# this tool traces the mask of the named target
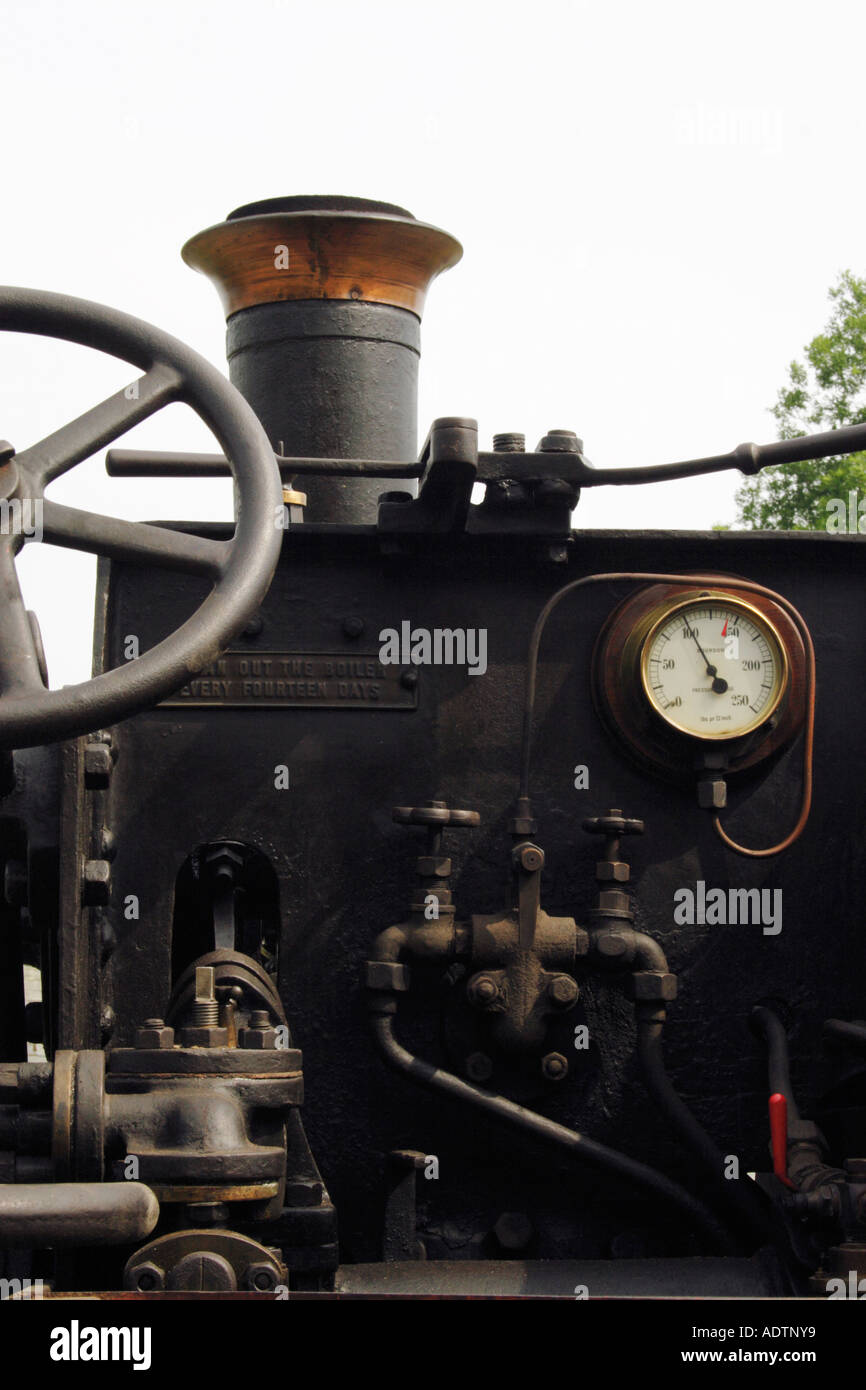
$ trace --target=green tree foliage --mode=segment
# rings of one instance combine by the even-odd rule
[[[780,392],[772,412],[778,424],[778,438],[785,439],[866,422],[866,280],[846,271],[828,294],[834,307],[827,325],[804,349],[806,361],[792,361],[787,384]],[[752,529],[803,529],[839,531],[858,529],[866,534],[866,451],[852,455],[774,467],[744,481],[736,493],[737,524]]]

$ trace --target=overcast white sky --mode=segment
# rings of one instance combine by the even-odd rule
[[[478,417],[484,448],[495,430],[524,430],[531,446],[549,428],[575,428],[597,466],[663,462],[773,438],[772,405],[790,360],[828,317],[827,290],[842,269],[866,271],[866,104],[863,97],[864,7],[849,0],[731,0],[724,6],[659,0],[655,3],[533,3],[247,0],[237,3],[6,0],[2,27],[2,281],[89,297],[153,321],[224,367],[224,326],[216,292],[179,260],[181,243],[243,202],[281,194],[342,193],[393,201],[458,236],[464,260],[431,288],[423,329],[419,432],[438,414]],[[0,434],[21,449],[129,381],[129,368],[81,348],[2,334]],[[92,560],[30,545],[18,562],[26,595],[44,627],[53,686],[89,676]],[[694,528],[734,519],[734,477],[588,495],[574,520],[582,526]],[[130,517],[228,517],[229,484],[107,480],[100,455],[55,484],[53,495],[70,503]],[[214,449],[202,424],[175,406],[125,438],[130,447]]]

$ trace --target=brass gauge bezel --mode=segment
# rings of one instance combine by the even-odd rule
[[[711,590],[687,596],[675,602],[667,602],[660,605],[660,611],[641,641],[639,669],[643,693],[655,716],[684,736],[699,742],[732,742],[749,736],[768,722],[785,696],[790,678],[790,665],[785,645],[778,630],[769,617],[748,601],[720,590]],[[698,731],[670,715],[653,696],[649,671],[650,653],[656,635],[679,613],[692,608],[712,607],[714,603],[746,616],[766,640],[774,659],[774,688],[770,698],[750,722],[734,730]]]
[[[629,594],[607,616],[594,647],[592,666],[592,695],[597,714],[613,739],[636,764],[670,782],[691,781],[706,759],[721,760],[729,773],[743,771],[784,751],[802,729],[806,713],[806,657],[803,641],[790,615],[768,595],[727,586],[733,577],[720,574],[712,585],[658,582],[645,585]],[[675,722],[648,697],[643,678],[643,660],[659,627],[675,613],[713,601],[744,613],[773,644],[779,683],[772,700],[746,729],[721,733],[695,732]]]

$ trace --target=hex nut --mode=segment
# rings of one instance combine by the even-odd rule
[[[726,795],[727,789],[724,777],[701,778],[697,786],[699,807],[706,809],[724,809],[727,804]]]
[[[187,1025],[180,1032],[179,1039],[180,1045],[184,1047],[203,1047],[207,1048],[228,1046],[228,1030],[224,1027],[209,1025]]]
[[[404,992],[409,989],[410,976],[408,967],[402,964],[382,961],[366,961],[366,985],[368,989],[375,990]]]
[[[227,1224],[230,1209],[225,1203],[217,1201],[205,1201],[187,1204],[186,1209],[187,1218],[192,1225],[198,1227],[218,1227]]]
[[[509,832],[515,835],[530,836],[537,833],[538,827],[538,823],[534,818],[522,816],[515,816],[509,823]]]
[[[667,1002],[675,1000],[677,996],[677,977],[673,974],[654,971],[637,971],[632,976],[632,984],[633,998],[640,1001]]]
[[[240,1048],[250,1050],[266,1050],[276,1048],[276,1029],[269,1024],[263,1025],[252,1023],[238,1030],[238,1044]]]
[[[135,1039],[135,1047],[142,1050],[152,1050],[171,1049],[174,1045],[174,1028],[166,1025],[162,1019],[145,1019],[144,1024],[136,1030]]]
[[[84,906],[91,907],[103,907],[109,904],[111,889],[111,868],[109,862],[103,859],[87,860],[84,865],[82,881],[82,897]]]
[[[600,882],[612,881],[621,882],[628,882],[630,878],[630,867],[627,863],[620,861],[603,860],[596,863],[596,879]]]
[[[551,1001],[560,1008],[567,1008],[575,1004],[579,996],[579,988],[577,983],[570,975],[563,973],[554,975],[548,982],[547,989]]]
[[[85,746],[84,757],[84,779],[86,790],[102,790],[107,788],[110,781],[113,765],[113,759],[110,746],[103,742],[90,742]]]

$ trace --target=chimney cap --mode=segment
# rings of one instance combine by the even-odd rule
[[[261,200],[243,205],[228,214],[227,221],[234,221],[247,217],[278,213],[327,212],[366,212],[392,215],[415,221],[414,216],[405,209],[392,203],[342,195],[294,195]]]
[[[225,221],[195,235],[181,248],[184,262],[214,281],[227,317],[245,308],[289,301],[357,301],[394,306],[421,316],[428,287],[437,275],[457,263],[463,254],[459,241],[440,229],[420,221],[394,205],[353,198],[307,196],[266,200],[240,207]]]

